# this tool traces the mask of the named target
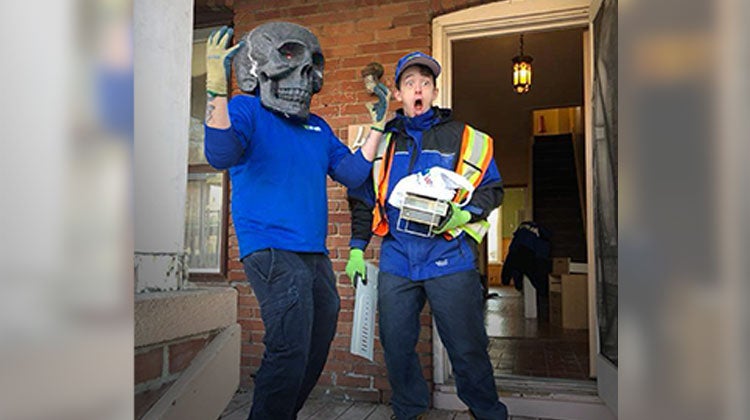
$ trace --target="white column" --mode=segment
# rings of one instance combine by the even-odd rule
[[[134,5],[135,125],[134,187],[135,193],[135,285],[136,293],[146,290],[175,290],[182,286],[181,264],[184,247],[184,237],[190,93],[190,80],[193,22],[193,0],[136,0]]]

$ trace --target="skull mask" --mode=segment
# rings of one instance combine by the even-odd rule
[[[265,107],[283,114],[288,117],[307,119],[312,95],[320,91],[323,84],[324,58],[318,41],[315,35],[307,29],[296,24],[285,22],[271,22],[259,26],[243,36],[244,44],[234,59],[235,71],[240,89],[247,93],[253,93],[259,84],[261,102]]]

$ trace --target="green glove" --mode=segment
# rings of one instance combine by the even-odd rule
[[[207,43],[206,58],[207,76],[206,85],[207,93],[212,96],[227,96],[227,86],[229,78],[231,58],[235,55],[244,42],[241,42],[231,48],[227,49],[233,34],[233,29],[225,26],[212,32],[209,37]]]
[[[471,213],[465,210],[462,210],[455,202],[450,202],[450,211],[448,216],[444,222],[433,230],[434,233],[439,234],[443,233],[449,230],[463,225],[469,222],[471,218]]]
[[[378,101],[374,103],[368,103],[366,106],[371,116],[372,120],[371,128],[378,131],[383,132],[385,127],[388,104],[390,97],[390,92],[386,86],[382,83],[378,83],[373,89],[373,93],[378,97]]]
[[[354,280],[356,274],[360,274],[361,277],[364,278],[366,274],[365,262],[363,256],[363,250],[355,248],[350,249],[350,255],[345,270],[351,281],[353,286],[356,287]]]

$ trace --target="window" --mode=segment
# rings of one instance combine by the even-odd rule
[[[228,210],[228,190],[227,173],[213,169],[207,162],[203,152],[204,133],[203,126],[206,101],[205,85],[206,81],[205,50],[207,37],[213,28],[195,30],[193,47],[191,93],[189,142],[185,232],[185,248],[190,280],[199,281],[224,280],[226,275],[226,254]]]
[[[191,273],[206,273],[221,274],[224,224],[224,193],[225,189],[224,180],[224,174],[219,172],[190,172],[188,176],[185,242],[188,266]]]

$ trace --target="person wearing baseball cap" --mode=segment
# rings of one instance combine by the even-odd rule
[[[436,79],[441,74],[441,66],[434,58],[419,51],[415,51],[404,56],[398,61],[395,76],[396,85],[398,85],[400,77],[405,69],[410,66],[419,64],[428,68]]]
[[[429,409],[430,394],[415,348],[420,336],[420,315],[425,304],[429,302],[438,331],[453,364],[458,397],[469,407],[473,419],[507,420],[507,408],[498,398],[491,362],[487,351],[488,339],[484,324],[484,296],[477,265],[477,248],[489,226],[486,220],[490,212],[502,203],[503,184],[493,156],[493,141],[491,137],[462,122],[452,119],[451,110],[432,106],[439,92],[435,81],[441,72],[441,65],[427,54],[416,51],[403,56],[396,65],[394,97],[403,105],[383,128],[385,135],[376,154],[370,179],[357,188],[349,190],[349,204],[352,216],[352,235],[346,273],[352,279],[358,274],[365,276],[364,252],[373,234],[383,237],[381,248],[378,281],[379,330],[392,392],[392,408],[396,419],[421,419]],[[424,173],[435,166],[451,170],[466,178],[475,187],[470,199],[464,206],[466,196],[457,191],[448,214],[438,226],[423,227],[428,231],[415,233],[399,224],[401,210],[389,203],[388,198],[400,180],[413,174]]]

